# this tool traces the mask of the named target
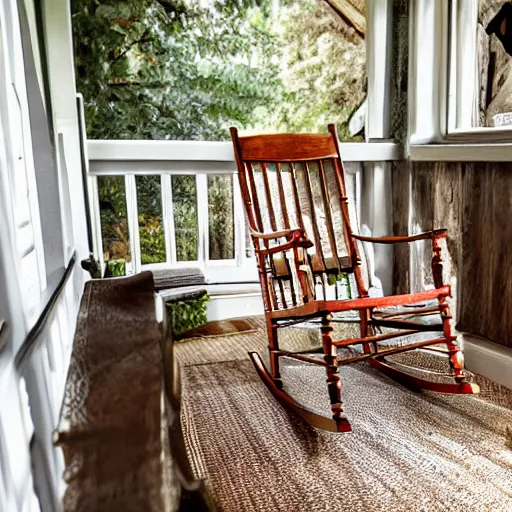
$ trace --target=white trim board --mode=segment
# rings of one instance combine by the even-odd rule
[[[104,162],[116,161],[125,162],[133,161],[140,162],[154,161],[181,162],[226,162],[230,163],[235,161],[232,143],[216,141],[159,141],[137,140],[89,140],[86,146],[90,163],[99,161]],[[390,141],[382,142],[356,143],[340,143],[340,151],[343,160],[347,162],[362,162],[399,160],[403,158],[403,149],[400,144]]]
[[[436,144],[414,145],[409,146],[409,160],[416,161],[445,162],[445,161],[462,162],[512,162],[512,143],[497,143],[493,144]]]
[[[467,369],[490,379],[495,382],[508,388],[512,389],[512,348],[502,346],[484,339],[474,337],[465,333],[463,336],[463,345],[466,365]]]

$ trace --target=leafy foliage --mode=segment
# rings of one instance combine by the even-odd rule
[[[107,262],[107,266],[105,274],[105,277],[118,277],[126,275],[126,262],[122,259],[117,260],[110,260]]]
[[[197,195],[195,177],[193,176],[173,176],[172,178],[174,221],[175,229],[177,261],[193,261],[198,259],[198,207],[196,199]]]
[[[204,325],[207,321],[207,315],[206,304],[210,299],[208,295],[204,295],[202,298],[195,299],[167,301],[166,306],[172,327],[173,334],[178,335],[196,327]]]
[[[209,256],[211,260],[220,259],[232,259],[235,257],[234,250],[234,228],[233,205],[233,180],[231,175],[209,176],[208,179],[209,237]]]
[[[120,259],[131,261],[130,247],[128,233],[126,201],[124,178],[121,176],[102,176],[98,178],[98,187],[100,207],[100,215],[104,249],[104,256],[106,261]]]
[[[161,188],[160,177],[155,175],[148,176],[137,176],[136,180],[138,207],[139,234],[142,264],[160,263],[166,261],[166,254],[164,232],[162,217]]]

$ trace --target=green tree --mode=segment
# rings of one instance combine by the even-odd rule
[[[279,74],[278,63],[265,58],[277,52],[278,41],[269,31],[270,20],[265,8],[246,1],[213,2],[207,9],[198,2],[151,0],[100,3],[94,0],[73,0],[72,6],[78,89],[84,94],[88,137],[106,139],[223,139],[227,137],[225,129],[226,123],[235,122],[242,126],[249,124],[256,105],[272,105],[286,96]],[[257,66],[255,62],[263,60],[266,64]]]

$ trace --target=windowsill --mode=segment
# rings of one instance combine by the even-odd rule
[[[409,158],[413,161],[419,161],[442,162],[446,161],[459,162],[512,162],[512,143],[483,143],[431,144],[413,144],[408,147]]]

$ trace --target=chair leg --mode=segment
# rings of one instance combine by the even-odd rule
[[[464,369],[464,356],[458,344],[456,336],[452,335],[450,322],[452,318],[449,306],[444,297],[439,300],[441,316],[443,324],[443,331],[449,354],[449,361],[455,380],[459,382],[465,380]]]
[[[332,316],[330,314],[323,317],[321,323],[322,341],[324,353],[324,360],[329,366],[326,367],[327,379],[327,383],[333,419],[337,422],[347,421],[343,413],[341,397],[342,382],[338,374],[338,369],[337,364],[338,362],[336,346],[333,345],[331,335],[333,329],[330,324],[332,320]]]
[[[364,309],[360,309],[360,328],[361,338],[368,337],[369,333],[368,332],[369,328],[368,323],[368,310]],[[368,343],[363,343],[363,351],[366,355],[372,352],[372,351]]]
[[[283,386],[280,373],[279,362],[279,355],[274,351],[279,350],[277,326],[270,321],[267,321],[267,326],[269,341],[269,354],[271,374],[273,380],[275,384],[278,389],[282,389]]]

